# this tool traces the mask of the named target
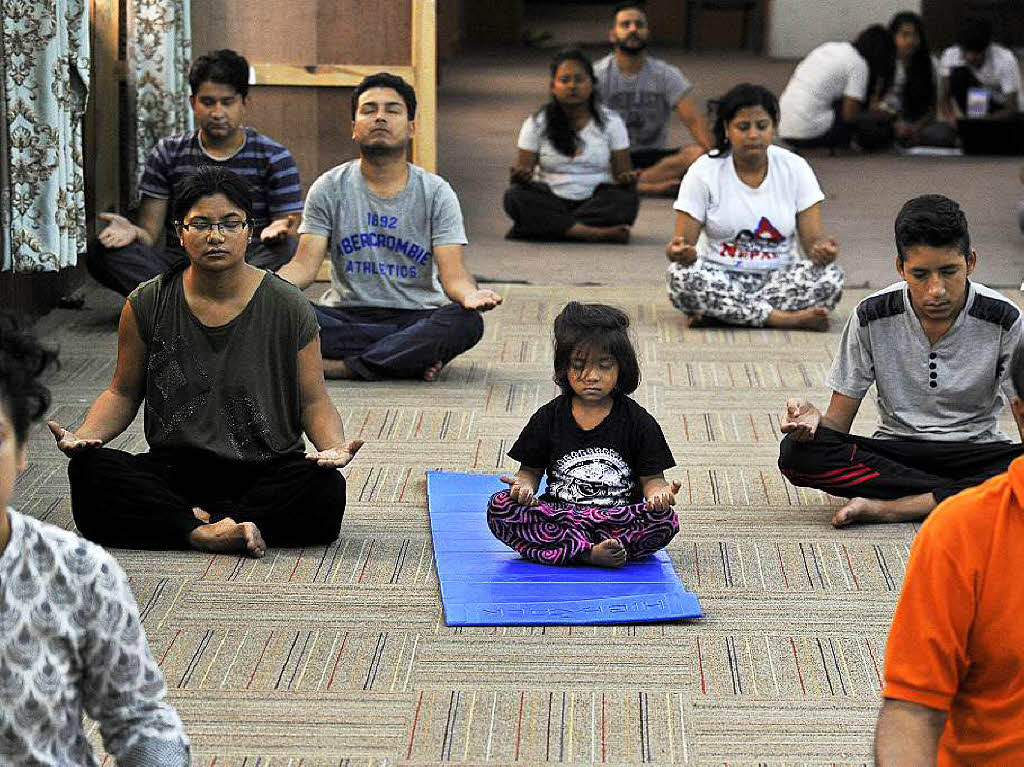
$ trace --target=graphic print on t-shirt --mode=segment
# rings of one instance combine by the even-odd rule
[[[604,507],[629,505],[635,483],[629,466],[619,453],[609,448],[588,448],[565,454],[554,462],[548,473],[548,493],[562,501],[582,505]]]
[[[790,250],[786,239],[770,221],[767,217],[762,217],[754,231],[747,229],[740,231],[733,240],[722,242],[720,249],[720,256],[725,259],[733,259],[738,266],[744,262],[765,261],[774,261],[786,256]]]
[[[398,236],[387,230],[398,230],[400,223],[399,217],[380,214],[371,211],[366,214],[366,226],[372,231],[360,231],[340,237],[335,247],[341,260],[345,263],[345,273],[375,275],[386,280],[415,279],[418,275],[417,267],[424,267],[431,258],[431,251],[421,245]],[[378,257],[384,255],[382,251],[387,251],[401,257],[398,263],[381,261],[377,258],[367,260],[359,255],[363,249],[376,249]]]

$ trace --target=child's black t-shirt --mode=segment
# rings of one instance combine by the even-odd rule
[[[547,489],[541,500],[602,507],[630,505],[644,500],[638,477],[658,474],[674,466],[675,462],[661,428],[653,416],[628,396],[615,396],[611,413],[596,427],[588,431],[581,428],[573,417],[571,396],[562,395],[538,409],[508,453],[510,457],[531,468],[545,469],[547,473]]]

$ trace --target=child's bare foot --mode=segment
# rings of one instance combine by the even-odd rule
[[[622,544],[616,539],[608,539],[594,546],[580,558],[587,563],[597,566],[615,568],[622,566],[626,561],[626,551]]]
[[[202,525],[194,529],[188,540],[195,549],[221,553],[234,552],[245,552],[256,558],[264,557],[266,546],[258,527],[252,522],[238,523],[227,517],[216,522]]]
[[[828,310],[821,306],[815,306],[807,309],[796,311],[773,310],[766,322],[766,326],[779,328],[802,329],[822,332],[828,330],[830,319]]]
[[[444,366],[443,362],[437,361],[428,366],[424,371],[422,377],[424,381],[431,382],[437,380]]]

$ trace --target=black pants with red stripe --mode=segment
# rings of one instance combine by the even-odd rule
[[[863,497],[888,500],[931,492],[937,503],[969,487],[979,485],[991,477],[1006,471],[1011,461],[1024,454],[1024,445],[1004,442],[973,443],[899,439],[877,439],[841,433],[819,425],[814,440],[800,443],[787,436],[780,445],[779,468],[792,484],[817,489],[841,497]]]

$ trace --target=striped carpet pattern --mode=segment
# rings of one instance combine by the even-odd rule
[[[786,484],[776,466],[780,413],[788,395],[806,394],[825,404],[824,381],[843,321],[863,291],[847,294],[830,334],[687,328],[657,286],[627,292],[601,286],[573,289],[575,299],[618,304],[632,315],[644,376],[635,398],[659,419],[679,465],[668,474],[681,480],[680,533],[667,550],[688,587],[699,594],[707,616],[701,621],[660,625],[539,628],[447,628],[443,621],[426,511],[425,472],[430,469],[493,472],[515,468],[505,452],[535,409],[552,397],[550,327],[566,296],[565,287],[499,286],[506,304],[486,317],[486,334],[479,346],[444,370],[439,382],[330,383],[348,433],[367,442],[348,470],[348,507],[341,538],[328,547],[270,551],[264,560],[189,552],[113,551],[131,578],[151,647],[193,743],[196,764],[206,767],[310,767],[322,765],[525,764],[860,765],[870,763],[872,730],[879,700],[884,643],[916,525],[905,524],[836,531],[827,524],[838,499]],[[87,311],[55,311],[40,323],[40,332],[61,346],[61,368],[50,375],[53,418],[74,426],[113,374],[117,305],[106,296],[92,293]],[[30,467],[19,480],[14,505],[31,515],[72,528],[65,460],[41,429],[30,443]],[[144,451],[140,418],[113,446]],[[876,411],[867,401],[855,429],[871,431]]]

